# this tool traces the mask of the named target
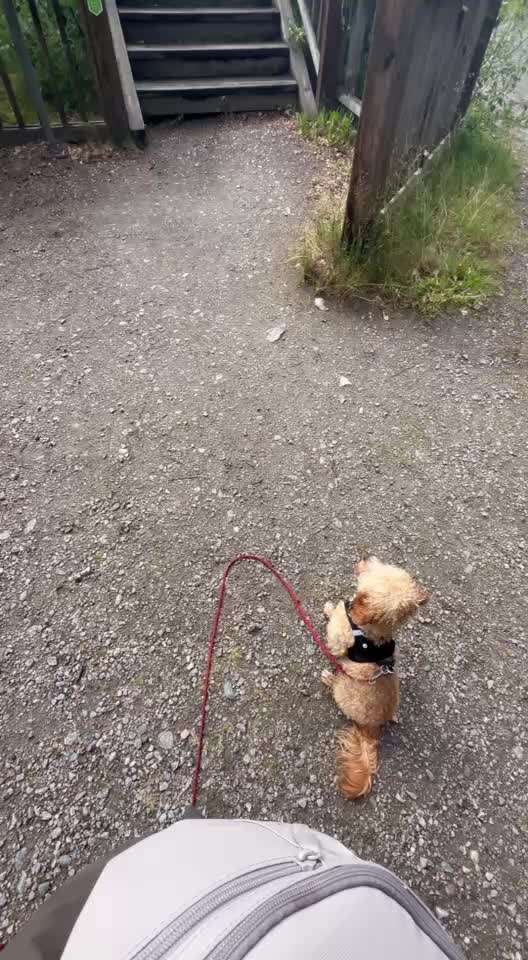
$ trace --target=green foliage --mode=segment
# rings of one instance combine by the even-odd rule
[[[49,59],[43,51],[27,0],[15,0],[20,23],[32,61],[39,78],[43,95],[49,107],[52,119],[56,121],[60,102],[69,116],[77,119],[83,112],[91,116],[96,111],[97,101],[86,43],[80,24],[76,0],[59,0],[63,26],[74,67],[70,66],[59,32],[57,20],[51,0],[35,0],[49,55]],[[12,45],[4,14],[0,11],[0,56],[8,72],[20,106],[26,122],[35,122],[36,117],[25,86],[22,72]],[[7,124],[15,122],[2,84],[0,84],[0,118]]]
[[[306,44],[306,34],[303,26],[291,19],[288,24],[288,38],[291,44],[299,49],[303,49]]]
[[[519,172],[509,139],[503,127],[497,127],[488,110],[481,107],[473,110],[429,175],[421,180],[409,193],[388,208],[366,246],[345,248],[342,242],[343,205],[330,200],[306,233],[301,246],[300,257],[305,279],[315,285],[320,292],[329,291],[341,296],[381,296],[428,313],[455,306],[463,308],[480,306],[489,295],[500,291],[503,251],[514,238],[516,224],[514,198]]]
[[[303,114],[299,114],[297,118],[297,127],[300,134],[308,140],[321,140],[331,146],[343,149],[349,148],[355,137],[354,121],[352,115],[340,110],[321,110],[314,118],[310,118]]]
[[[528,20],[526,0],[504,0],[498,24],[491,38],[478,81],[476,91],[476,99],[490,109],[504,125],[506,123],[512,126],[528,126],[528,109],[522,101],[524,85],[524,98],[528,99]]]

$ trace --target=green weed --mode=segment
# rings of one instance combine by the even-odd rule
[[[299,49],[303,49],[306,43],[306,34],[303,26],[291,19],[288,24],[288,38],[291,44]]]
[[[349,148],[355,137],[354,119],[352,115],[339,110],[322,110],[312,119],[300,113],[297,117],[297,127],[300,134],[305,138],[311,140],[322,140],[331,146],[343,149]]]
[[[516,225],[514,194],[518,180],[519,168],[506,130],[495,125],[484,107],[475,107],[427,177],[422,178],[408,194],[389,207],[378,223],[366,245],[345,248],[342,242],[343,204],[335,197],[329,199],[306,232],[301,245],[300,258],[304,278],[321,290],[341,296],[380,296],[430,314],[449,307],[479,307],[486,298],[500,290],[504,251],[515,237]]]

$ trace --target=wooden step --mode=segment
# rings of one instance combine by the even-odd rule
[[[280,15],[278,10],[272,7],[224,7],[191,8],[187,7],[135,7],[126,5],[119,8],[125,39],[130,44],[172,44],[231,43],[249,41],[277,41],[281,39]]]
[[[167,81],[137,81],[136,88],[145,118],[172,116],[176,114],[191,114],[282,109],[296,105],[297,87],[294,78],[288,75],[283,77],[244,77],[212,79],[201,78]]]
[[[185,78],[194,78],[250,76],[273,76],[287,73],[289,69],[289,49],[287,44],[283,42],[258,43],[182,45],[178,44],[169,45],[135,44],[127,47],[134,78],[138,80],[175,80]]]

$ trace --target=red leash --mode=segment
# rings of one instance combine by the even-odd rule
[[[338,672],[343,672],[342,666],[323,641],[303,608],[300,600],[292,587],[268,559],[254,555],[242,554],[232,559],[226,567],[222,579],[214,618],[209,637],[206,667],[204,677],[199,733],[195,767],[192,784],[192,807],[196,806],[200,779],[202,757],[205,735],[210,684],[216,642],[221,617],[223,610],[228,576],[235,565],[244,561],[249,561],[257,563],[269,570],[278,581],[291,599],[299,618],[304,624],[313,641]],[[6,944],[0,942],[0,952]]]
[[[268,559],[254,555],[246,554],[241,554],[232,559],[226,567],[222,579],[214,618],[209,636],[206,666],[203,683],[203,689],[200,722],[197,751],[192,786],[192,807],[196,806],[199,787],[203,748],[204,744],[210,684],[215,648],[219,626],[223,610],[228,576],[235,565],[244,561],[251,561],[261,565],[271,572],[289,596],[299,618],[304,624],[313,641],[338,672],[343,672],[342,666],[323,641],[303,608],[300,600],[292,587]]]

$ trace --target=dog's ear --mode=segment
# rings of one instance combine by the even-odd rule
[[[374,622],[369,602],[368,594],[364,591],[357,593],[352,602],[350,608],[351,619],[360,626],[364,624]]]
[[[428,602],[430,595],[428,591],[422,586],[418,584],[417,587],[416,601],[418,606],[422,606]]]

